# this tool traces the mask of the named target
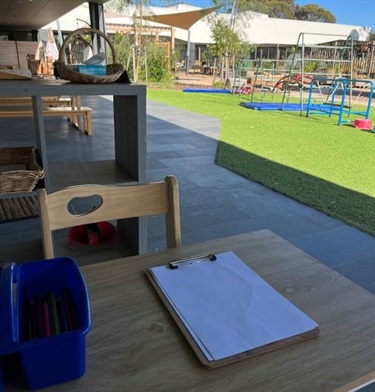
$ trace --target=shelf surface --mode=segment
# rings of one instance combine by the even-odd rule
[[[49,80],[33,79],[31,80],[0,80],[0,96],[43,96],[66,95],[123,95],[125,96],[146,95],[146,85],[118,83],[88,84],[80,84],[62,80]]]
[[[51,180],[51,187],[53,191],[69,186],[88,184],[96,184],[109,185],[126,183],[126,184],[138,182],[134,177],[133,177],[114,160],[84,161],[79,161],[67,163],[49,163],[49,173]]]

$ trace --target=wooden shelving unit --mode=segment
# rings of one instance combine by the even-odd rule
[[[34,116],[35,143],[40,155],[45,174],[44,182],[47,192],[51,191],[51,177],[63,173],[70,168],[69,173],[74,173],[61,186],[66,186],[87,183],[141,183],[146,181],[146,86],[133,84],[114,83],[100,84],[76,84],[59,80],[0,80],[0,96],[31,96]],[[72,95],[88,96],[113,95],[115,152],[113,160],[107,161],[80,162],[48,165],[48,161],[44,122],[42,112],[43,107],[41,97],[58,96],[74,96]],[[119,222],[119,230],[126,235],[134,253],[142,253],[147,251],[147,230],[145,217]],[[105,176],[98,174],[104,172]],[[103,170],[98,170],[99,166]]]

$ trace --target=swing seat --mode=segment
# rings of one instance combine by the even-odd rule
[[[324,102],[323,105],[335,107],[339,107],[337,108],[341,107],[341,104],[337,104],[328,102]],[[351,106],[349,105],[343,105],[343,107],[347,109],[351,109]]]

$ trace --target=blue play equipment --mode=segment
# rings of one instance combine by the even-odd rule
[[[281,104],[282,103],[274,103],[260,102],[254,103],[256,102],[240,102],[240,106],[242,106],[249,109],[267,111],[280,110]]]
[[[338,115],[338,125],[345,123],[349,123],[350,119],[344,119],[344,115],[348,116],[353,115],[360,116],[368,119],[370,114],[371,106],[374,90],[374,82],[371,80],[336,78],[332,79],[320,77],[315,77],[311,82],[309,90],[308,103],[294,103],[246,102],[241,102],[240,105],[248,109],[267,111],[295,111],[306,112],[307,117],[313,114],[322,115],[326,115],[330,117],[334,114]],[[368,96],[367,105],[364,110],[354,109],[352,103],[352,88],[357,82],[362,84],[363,88],[357,96],[357,99],[365,89]],[[313,101],[313,95],[318,85],[319,87],[323,84],[329,86],[329,93],[325,102],[319,104]],[[349,96],[349,105],[346,105],[346,100]]]
[[[231,94],[232,92],[231,90],[223,89],[197,88],[187,88],[183,89],[183,92],[194,93],[212,93]]]
[[[308,118],[311,114],[322,115],[327,115],[331,118],[332,114],[338,114],[338,120],[337,125],[350,122],[350,119],[343,119],[344,115],[348,116],[353,115],[361,116],[368,119],[370,112],[374,89],[374,82],[371,80],[336,78],[332,79],[319,77],[315,77],[311,82],[309,92],[308,101],[306,107],[306,115]],[[354,110],[352,103],[352,87],[357,83],[361,83],[364,88],[368,88],[368,100],[365,110]],[[320,104],[312,103],[314,89],[323,83],[330,83],[330,93],[325,103]],[[349,105],[346,105],[346,99],[348,95],[349,90]]]
[[[299,103],[274,103],[260,102],[256,103],[252,102],[242,102],[241,101],[240,106],[251,109],[255,110],[270,111],[278,110],[289,111],[300,111],[301,109],[301,104]],[[302,108],[303,112],[307,109],[307,105],[303,103]],[[311,105],[311,109],[312,108],[316,105]]]
[[[300,111],[302,106],[298,103],[279,103],[257,102],[259,103],[251,102],[242,102],[241,101],[240,106],[251,109],[255,110],[270,111],[278,110],[293,111]],[[305,103],[302,110],[306,110],[307,106]]]

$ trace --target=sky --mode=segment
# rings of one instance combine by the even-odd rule
[[[308,4],[316,4],[332,13],[336,18],[336,23],[353,25],[358,26],[370,27],[375,32],[375,0],[295,0],[295,3],[301,6]],[[211,5],[210,0],[177,0],[174,2],[182,2],[201,7],[207,7]]]

